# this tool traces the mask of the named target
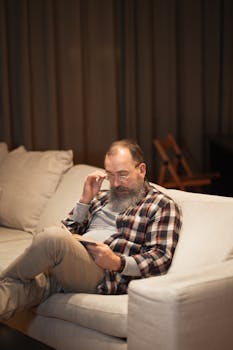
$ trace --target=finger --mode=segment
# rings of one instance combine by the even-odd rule
[[[96,174],[95,181],[97,184],[102,184],[102,183],[106,177],[108,175],[104,174],[100,174],[102,175],[97,175]]]
[[[99,252],[99,248],[98,250],[97,247],[98,246],[88,245],[87,246],[88,251],[92,253],[93,254],[97,254]]]
[[[96,252],[100,252],[103,248],[109,248],[107,245],[101,242],[97,241],[95,241],[95,245],[90,245],[90,249],[91,249]]]

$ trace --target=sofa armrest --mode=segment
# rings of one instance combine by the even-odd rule
[[[232,332],[233,318],[233,259],[223,263],[193,270],[188,273],[178,274],[172,273],[159,277],[155,277],[131,282],[129,288],[128,338],[128,350],[154,349],[157,350],[205,350],[233,349],[233,336]]]

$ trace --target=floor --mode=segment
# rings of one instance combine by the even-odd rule
[[[25,335],[15,330],[10,328],[4,324],[0,323],[0,349],[3,350],[10,350],[19,348],[25,350],[47,350],[52,349],[52,348]]]

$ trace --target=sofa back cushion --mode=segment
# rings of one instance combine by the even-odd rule
[[[63,173],[67,171],[73,164],[73,155],[72,151],[46,151],[42,152],[28,151],[22,146],[10,152],[4,159],[0,167],[0,225],[23,230],[34,233],[41,213],[47,201],[51,196],[55,190]]]
[[[6,143],[2,142],[0,142],[0,167],[1,165],[1,164],[5,157],[7,156],[8,152],[8,147]]]
[[[95,167],[83,164],[79,164],[72,167],[62,178],[58,188],[48,202],[41,216],[37,226],[37,232],[38,232],[45,227],[61,225],[61,220],[64,219],[75,205],[75,204],[79,199],[82,192],[85,179],[88,174],[99,169]],[[104,181],[102,187],[105,188],[108,186],[108,182]]]
[[[180,237],[171,268],[168,272],[178,272],[189,271],[192,267],[201,266],[218,263],[227,259],[232,255],[233,241],[233,198],[193,193],[176,190],[166,190],[169,195],[180,205],[183,215],[183,225],[181,230]]]

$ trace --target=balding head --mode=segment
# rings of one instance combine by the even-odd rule
[[[109,156],[116,155],[123,152],[123,154],[125,150],[128,150],[132,158],[132,159],[136,164],[145,163],[143,153],[140,147],[135,141],[127,139],[123,139],[123,140],[116,141],[111,144],[109,149],[106,154],[106,156]]]

